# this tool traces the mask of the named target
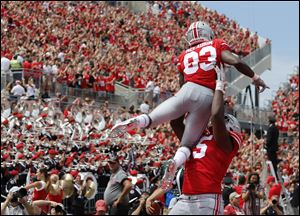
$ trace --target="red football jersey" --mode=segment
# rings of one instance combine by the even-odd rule
[[[189,195],[202,194],[214,193],[221,194],[221,183],[233,158],[237,153],[239,148],[242,144],[242,139],[239,133],[229,131],[231,137],[234,144],[233,151],[229,154],[220,149],[217,145],[213,135],[212,131],[206,130],[203,134],[197,146],[193,150],[193,158],[189,160],[185,163],[184,177],[183,184],[183,194]]]
[[[216,83],[216,73],[214,67],[216,65],[220,66],[221,60],[221,52],[225,50],[231,51],[230,47],[221,39],[214,39],[214,40],[207,42],[202,43],[188,49],[182,52],[179,57],[177,66],[179,71],[184,74],[185,81],[196,83],[214,90]]]

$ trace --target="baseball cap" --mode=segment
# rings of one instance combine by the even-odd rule
[[[239,198],[241,195],[236,192],[232,192],[229,197],[230,201],[231,200],[234,198]]]
[[[278,185],[274,185],[269,191],[269,195],[268,197],[269,199],[274,195],[276,195],[280,197],[281,189],[281,185],[280,184],[276,184]]]
[[[109,154],[108,162],[118,162],[119,161],[116,155],[114,154]]]
[[[266,182],[268,185],[269,183],[274,181],[275,183],[275,177],[273,176],[268,176]]]
[[[106,204],[104,200],[98,200],[96,203],[96,209],[97,213],[99,211],[105,211],[106,213],[107,207],[106,209]]]
[[[21,142],[20,143],[16,145],[16,147],[17,149],[24,148],[24,144],[25,143]]]
[[[56,155],[58,152],[56,150],[52,149],[50,149],[48,153],[51,155]]]
[[[229,184],[233,184],[233,181],[231,177],[226,176],[226,178],[225,176],[223,181],[225,185],[226,184],[229,185]]]

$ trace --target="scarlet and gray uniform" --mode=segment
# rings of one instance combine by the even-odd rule
[[[204,42],[193,47],[181,53],[178,62],[178,69],[183,75],[186,82],[178,92],[172,97],[165,101],[153,110],[149,115],[152,121],[151,127],[155,127],[163,123],[177,118],[189,112],[189,114],[186,119],[184,132],[181,143],[182,146],[186,146],[191,148],[196,144],[207,125],[211,114],[211,108],[214,91],[216,83],[216,75],[215,66],[221,64],[221,52],[224,50],[230,50],[229,46],[221,39],[215,39],[208,42]],[[195,134],[199,134],[199,136],[195,136]]]
[[[234,143],[234,147],[231,153],[226,153],[218,147],[211,131],[207,129],[197,145],[193,150],[193,158],[187,161],[184,168],[184,173],[182,195],[179,197],[177,202],[169,213],[171,215],[219,215],[223,214],[223,203],[221,193],[221,183],[233,158],[237,153],[242,141],[241,136],[235,132],[229,132],[233,143]]]

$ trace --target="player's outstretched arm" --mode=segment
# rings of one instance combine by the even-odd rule
[[[229,153],[233,150],[233,146],[234,146],[232,142],[228,132],[227,131],[224,118],[224,98],[223,100],[224,94],[224,73],[223,68],[219,69],[220,68],[216,68],[216,71],[218,76],[217,83],[213,99],[211,113],[211,121],[213,128],[213,134],[217,144],[222,150],[228,153]]]
[[[257,89],[260,89],[260,92],[262,92],[267,88],[269,88],[259,76],[255,74],[253,70],[245,63],[238,57],[234,55],[229,51],[228,50],[224,50],[221,54],[221,58],[223,62],[233,66],[239,71],[243,74],[249,77],[253,80],[253,84],[255,85]],[[262,88],[261,90],[260,88],[261,86]]]

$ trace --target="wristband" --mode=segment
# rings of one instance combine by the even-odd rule
[[[259,75],[255,74],[254,75],[251,79],[254,81],[258,80],[260,77]]]
[[[217,82],[219,81],[216,82],[216,86],[215,90],[218,90],[223,92],[223,94],[225,94],[224,87],[224,83],[221,81]]]

